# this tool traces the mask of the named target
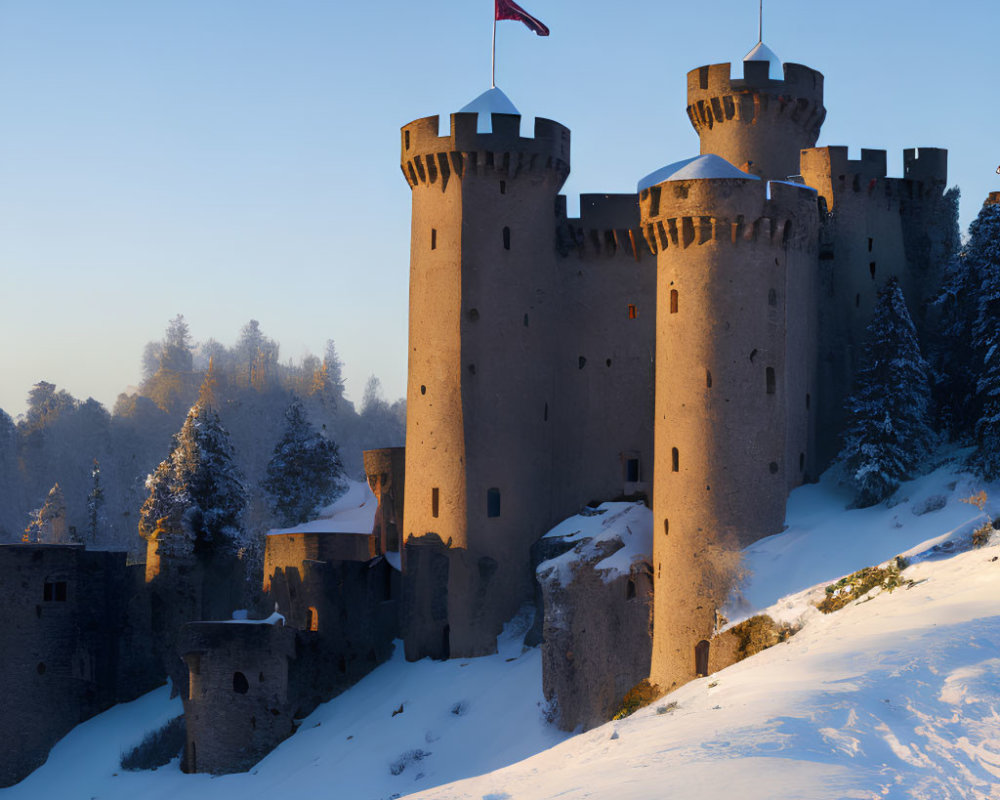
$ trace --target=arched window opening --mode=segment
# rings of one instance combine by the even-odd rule
[[[582,370],[585,367],[587,359],[583,356],[579,356],[578,361],[578,368]]]
[[[238,671],[233,673],[233,689],[235,693],[242,694],[246,694],[249,689],[249,682],[245,675],[241,672]]]
[[[699,677],[706,677],[709,673],[710,643],[706,640],[700,640],[695,647],[695,664],[696,672]]]
[[[439,487],[433,487],[432,490],[431,506],[432,518],[439,518]]]
[[[437,245],[436,236],[436,229],[431,228],[431,248],[432,250],[436,249],[436,243]]]
[[[678,291],[673,288],[670,292],[670,314],[678,313]]]
[[[636,588],[634,579],[628,579],[626,586],[626,600],[630,600],[635,599],[636,595]]]
[[[672,452],[671,456],[672,462],[672,472],[679,472],[679,452],[677,447],[672,448]]]
[[[776,389],[775,382],[775,370],[771,367],[766,367],[766,392],[771,395],[775,394]]]
[[[875,279],[876,269],[876,262],[872,261],[869,265],[869,270],[872,281]]]
[[[665,518],[664,521],[664,534],[665,536],[669,535],[669,520]]]
[[[510,250],[510,228],[505,226],[503,229],[503,246],[505,250]]]
[[[307,630],[315,632],[318,631],[318,611],[313,605],[307,608]]]
[[[640,462],[639,458],[635,457],[626,459],[626,473],[625,478],[626,482],[633,483],[639,482],[640,478]]]

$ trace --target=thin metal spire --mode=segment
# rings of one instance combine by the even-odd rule
[[[763,14],[763,0],[760,0],[759,5],[759,37],[758,42],[762,44],[762,36]]]

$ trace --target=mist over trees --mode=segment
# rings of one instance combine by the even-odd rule
[[[65,502],[66,535],[92,546],[125,548],[140,556],[145,546],[138,534],[140,510],[148,498],[147,479],[167,457],[190,411],[203,393],[229,437],[235,465],[249,492],[242,525],[257,536],[278,523],[262,487],[270,460],[286,429],[285,411],[297,399],[304,419],[321,437],[337,446],[346,476],[363,477],[362,450],[405,443],[405,400],[386,401],[377,378],[370,378],[359,410],[346,398],[342,364],[331,340],[321,357],[309,355],[298,361],[281,362],[279,344],[265,334],[255,319],[244,325],[232,347],[213,339],[195,343],[181,314],[169,321],[162,339],[144,346],[139,391],[120,394],[110,412],[94,399],[81,400],[43,380],[29,390],[27,411],[16,421],[0,409],[0,541],[21,541],[33,512],[43,507],[54,484],[58,484]]]

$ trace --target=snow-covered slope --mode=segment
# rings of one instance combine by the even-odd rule
[[[55,747],[47,764],[18,786],[0,792],[0,798],[241,798],[299,796],[378,800],[393,797],[492,800],[544,798],[613,798],[617,800],[728,798],[1000,798],[1000,545],[952,554],[983,519],[975,507],[959,502],[980,486],[948,465],[898,491],[893,507],[845,511],[846,498],[830,478],[792,493],[786,531],[747,549],[748,580],[729,612],[733,618],[761,610],[805,624],[794,638],[719,673],[687,685],[634,716],[568,739],[543,719],[539,650],[522,651],[517,636],[525,622],[514,623],[497,656],[466,661],[406,663],[399,654],[344,694],[315,710],[298,732],[248,774],[220,777],[181,775],[176,763],[151,773],[121,773],[118,754],[181,709],[162,689],[81,725]],[[909,550],[914,563],[902,575],[916,583],[824,616],[811,607],[828,581]]]

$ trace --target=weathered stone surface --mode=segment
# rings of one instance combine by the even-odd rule
[[[651,512],[640,503],[608,503],[586,513],[589,517],[571,517],[547,535],[538,549],[554,555],[540,564],[537,573],[544,606],[543,637],[543,688],[546,699],[555,705],[557,723],[563,730],[588,729],[611,719],[628,690],[649,674],[652,619],[652,576],[649,560]],[[633,542],[630,527],[639,543]]]

